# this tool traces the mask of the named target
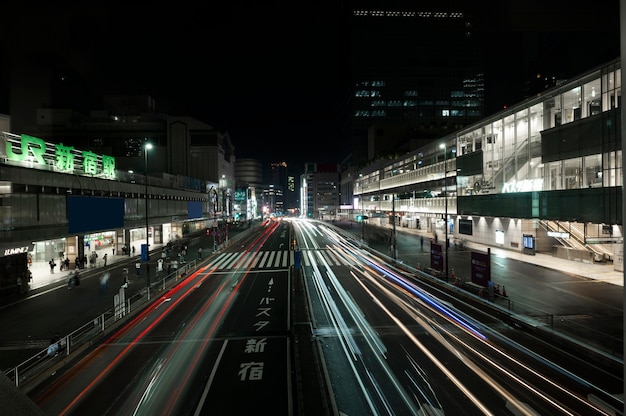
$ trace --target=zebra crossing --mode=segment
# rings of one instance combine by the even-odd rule
[[[245,252],[223,253],[217,257],[210,263],[211,267],[215,267],[218,269],[229,269],[238,268],[251,269],[256,268],[260,269],[269,268],[287,268],[294,264],[294,251],[282,250],[280,251],[273,251]]]
[[[235,268],[256,269],[265,269],[286,268],[291,267],[294,263],[295,252],[291,250],[281,250],[277,251],[241,252],[234,252],[222,253],[210,262],[210,266],[219,269],[231,269]],[[332,266],[351,265],[352,261],[337,255],[332,251],[328,250],[316,250],[303,253],[302,260],[303,265],[307,266],[311,266],[311,256],[315,256],[322,255],[326,263]]]

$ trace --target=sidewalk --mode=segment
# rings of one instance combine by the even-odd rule
[[[57,259],[54,273],[50,273],[50,268],[47,260],[41,261],[34,261],[30,268],[32,278],[28,290],[34,290],[52,284],[61,282],[66,283],[68,275],[74,272],[74,262],[70,261],[70,270],[59,271],[59,260]],[[90,274],[94,271],[104,271],[105,269],[102,257],[107,252],[107,268],[112,265],[122,261],[135,260],[140,258],[140,251],[136,251],[135,255],[130,255],[117,254],[113,255],[111,250],[97,250],[98,258],[96,263],[96,267],[90,267],[89,262],[85,268],[79,270],[80,275]],[[161,248],[164,244],[150,244],[151,253]],[[73,258],[70,255],[70,260]]]
[[[518,261],[556,270],[584,278],[600,281],[619,286],[624,286],[624,273],[621,271],[615,271],[613,263],[588,263],[558,258],[549,254],[539,253],[532,255],[525,254],[520,252],[471,242],[465,243],[468,248],[486,252],[489,247],[492,255],[504,258],[510,258]],[[407,227],[396,227],[396,232],[417,235],[421,235],[425,238],[431,238],[433,233],[422,230],[411,229]],[[391,230],[393,226],[385,224],[383,227]],[[354,225],[355,229],[361,225]],[[381,227],[373,224],[372,226]],[[440,240],[443,240],[440,235]]]

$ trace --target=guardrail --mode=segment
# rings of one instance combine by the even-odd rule
[[[154,295],[169,289],[179,282],[183,277],[196,268],[198,264],[196,260],[192,260],[160,279],[153,281],[148,288],[144,288],[123,302],[95,317],[80,327],[68,334],[61,337],[47,347],[30,358],[11,369],[5,371],[6,376],[23,390],[29,390],[28,386],[33,387],[87,348],[95,344],[103,336],[111,332],[125,322],[130,315],[149,304]]]
[[[136,311],[148,305],[155,294],[168,290],[176,284],[186,275],[197,268],[199,263],[198,259],[193,259],[163,277],[152,281],[149,287],[145,288],[128,298],[122,303],[93,318],[79,328],[66,335],[59,338],[30,358],[11,369],[5,371],[6,376],[22,391],[27,392],[60,368],[69,362],[84,350],[97,343],[101,337],[111,332],[122,324]],[[259,228],[252,225],[248,230],[244,231],[220,245],[220,251],[234,244]]]
[[[502,293],[495,293],[491,296],[486,296],[487,289],[480,291],[460,279],[446,280],[441,272],[430,268],[422,268],[416,269],[400,261],[390,257],[369,247],[352,233],[333,225],[333,229],[362,248],[376,255],[384,258],[389,263],[406,272],[414,275],[419,279],[428,281],[445,287],[466,298],[470,299],[498,316],[503,315],[513,322],[522,322],[534,327],[538,331],[545,330],[553,340],[559,337],[572,340],[582,345],[618,360],[623,360],[623,339],[608,335],[572,320],[567,316],[556,315],[524,303],[515,300]],[[333,224],[323,223],[328,226]]]

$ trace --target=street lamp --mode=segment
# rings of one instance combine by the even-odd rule
[[[444,227],[445,233],[445,274],[447,280],[449,275],[448,272],[449,268],[448,263],[448,251],[449,247],[448,240],[448,208],[447,181],[447,146],[443,143],[439,145],[444,152],[444,185],[445,195],[444,193],[445,203]]]
[[[149,299],[150,293],[150,282],[149,259],[149,230],[148,207],[148,150],[151,150],[153,146],[151,143],[145,143],[144,148],[144,157],[145,179],[145,214],[146,236],[146,246],[145,257],[146,269],[147,295]]]

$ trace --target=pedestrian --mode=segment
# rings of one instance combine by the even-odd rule
[[[60,257],[60,271],[63,271],[64,269],[64,265],[65,265],[63,257]]]
[[[112,255],[115,255],[115,248],[112,248]]]
[[[129,282],[129,269],[127,268],[123,268],[122,275],[124,284],[130,283]]]
[[[72,288],[73,283],[74,285],[73,273],[69,273],[67,279],[67,287],[70,291]]]
[[[76,270],[74,272],[73,281],[74,279],[74,284],[75,286],[79,286],[80,285],[79,272],[80,271]]]
[[[163,258],[161,258],[157,260],[157,274],[161,275],[160,274],[163,270],[163,262],[164,262]]]
[[[135,252],[135,247],[133,244],[132,249],[132,253],[134,256]]]
[[[105,268],[107,264],[107,262],[108,255],[106,252],[103,257],[104,265]]]
[[[70,270],[70,262],[69,258],[65,258],[64,262],[65,268],[65,270]]]
[[[424,237],[422,236],[420,236],[420,240],[421,250],[423,250],[424,241]]]
[[[55,264],[54,259],[51,259],[49,262],[50,269],[50,273],[52,274],[54,273],[54,269],[56,266],[56,262]]]
[[[110,275],[110,273],[109,272],[105,272],[100,278],[100,294],[105,294],[107,290],[108,282]]]
[[[80,260],[78,256],[75,259],[75,270],[79,270],[80,268]]]
[[[31,253],[28,253],[27,257],[28,265],[29,268],[32,267],[32,257]]]
[[[202,249],[200,246],[198,249],[198,260],[202,260]]]
[[[139,276],[140,274],[141,266],[141,262],[137,261],[139,262],[136,262],[135,267],[136,271],[136,275]]]

